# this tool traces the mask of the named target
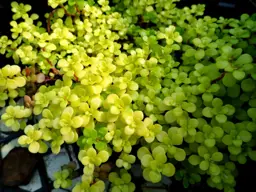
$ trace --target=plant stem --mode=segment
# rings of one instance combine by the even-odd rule
[[[78,81],[79,80],[77,76],[74,74],[75,81]]]
[[[77,16],[74,14],[67,13],[69,12],[65,9],[64,5],[60,5],[62,9],[63,7],[64,10],[66,15],[69,16]]]
[[[49,15],[47,25],[47,30],[49,34],[51,30],[50,26],[51,28],[51,17],[52,19],[54,12],[57,10],[53,10]]]
[[[46,61],[52,66],[53,66],[52,62],[47,58],[46,57]]]
[[[217,78],[213,80],[212,80],[211,84],[214,84],[218,81],[224,78],[224,77],[226,73],[227,72],[224,72],[221,74],[222,75]]]

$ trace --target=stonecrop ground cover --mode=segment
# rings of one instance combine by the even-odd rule
[[[182,181],[185,187],[207,178],[208,186],[229,192],[235,191],[236,164],[245,164],[248,159],[256,160],[256,67],[255,63],[256,53],[256,14],[251,16],[244,14],[238,19],[212,18],[204,15],[204,5],[194,5],[190,8],[177,8],[175,4],[178,0],[47,0],[52,11],[46,15],[46,22],[40,22],[38,14],[30,14],[31,6],[12,2],[13,19],[10,23],[11,27],[11,37],[4,36],[0,37],[0,53],[13,60],[14,64],[8,64],[0,69],[0,106],[6,108],[1,118],[2,122],[14,131],[24,130],[24,134],[18,140],[19,144],[27,147],[31,153],[44,153],[49,149],[57,155],[64,143],[77,143],[80,148],[78,158],[85,167],[81,182],[73,188],[73,192],[103,192],[105,187],[103,180],[108,177],[113,192],[133,192],[136,186],[131,182],[130,170],[133,163],[140,162],[145,180],[155,183],[161,181],[163,175]],[[72,166],[68,166],[55,174],[54,188],[71,186]],[[109,162],[112,153],[119,154],[114,163],[117,169],[111,169]],[[19,98],[24,98],[24,105],[15,104]]]

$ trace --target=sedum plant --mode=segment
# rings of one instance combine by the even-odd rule
[[[58,189],[59,188],[70,188],[72,185],[72,180],[76,175],[77,177],[76,167],[76,163],[72,161],[67,164],[63,165],[59,171],[55,172],[53,176],[54,180],[53,184],[54,188]]]
[[[19,143],[29,148],[31,153],[44,153],[49,149],[55,154],[59,153],[62,145],[76,143],[81,148],[78,157],[84,167],[84,173],[80,182],[74,187],[73,192],[81,191],[99,192],[105,190],[104,178],[108,177],[111,184],[110,191],[116,192],[121,191],[131,192],[135,190],[130,170],[133,163],[140,162],[143,170],[143,176],[146,181],[156,183],[161,181],[163,175],[183,181],[184,187],[201,181],[201,177],[206,178],[209,186],[228,192],[235,191],[236,164],[244,164],[249,159],[256,160],[255,142],[256,120],[256,69],[255,65],[256,45],[256,15],[243,14],[239,19],[213,18],[204,15],[204,5],[196,5],[180,9],[174,4],[179,0],[49,0],[48,4],[53,10],[46,14],[46,22],[39,21],[39,15],[30,13],[31,6],[12,2],[13,19],[10,23],[11,27],[11,37],[0,36],[0,52],[13,59],[13,64],[0,68],[0,106],[6,108],[1,120],[14,131],[24,130],[24,135],[19,138]],[[71,183],[68,171],[62,170],[56,174],[54,187],[69,187]],[[114,162],[116,169],[106,171],[101,178],[98,171],[103,163]],[[24,107],[16,104],[18,98],[24,98]]]

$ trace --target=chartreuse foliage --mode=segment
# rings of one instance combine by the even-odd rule
[[[234,192],[237,163],[244,164],[249,159],[256,160],[255,142],[256,120],[256,69],[255,65],[256,45],[256,15],[243,14],[239,19],[212,18],[204,15],[204,5],[197,5],[180,9],[175,7],[175,0],[93,0],[49,0],[48,4],[54,10],[46,15],[46,29],[37,14],[30,14],[31,6],[12,2],[11,6],[14,13],[11,25],[11,37],[4,36],[0,37],[0,52],[13,59],[15,64],[6,66],[0,69],[0,107],[7,107],[1,118],[3,122],[14,131],[24,130],[24,135],[19,138],[19,144],[28,147],[32,153],[45,153],[49,147],[56,155],[60,150],[63,143],[77,143],[80,148],[79,159],[84,166],[84,174],[80,183],[74,187],[73,192],[97,192],[104,191],[104,182],[95,176],[102,163],[111,163],[109,159],[114,154],[119,154],[113,162],[120,171],[112,172],[108,169],[111,191],[135,191],[135,186],[131,181],[130,168],[135,161],[140,162],[145,180],[155,183],[161,181],[162,176],[172,177],[182,181],[185,187],[201,181],[201,176],[208,178],[208,185],[228,192]],[[63,170],[56,174],[55,188],[70,186],[69,173]],[[25,106],[15,105],[18,97],[24,97]],[[35,124],[31,123],[34,119],[39,119]]]

